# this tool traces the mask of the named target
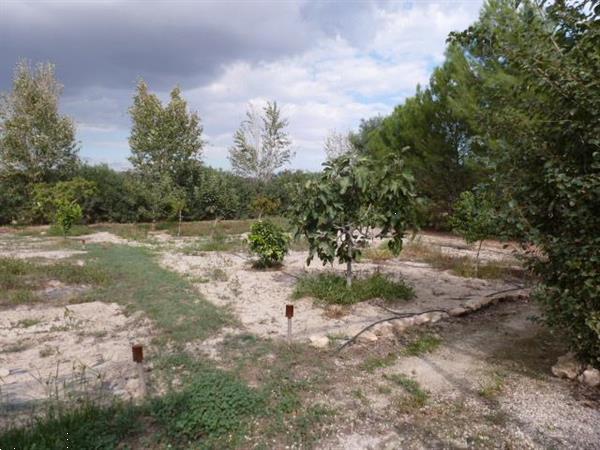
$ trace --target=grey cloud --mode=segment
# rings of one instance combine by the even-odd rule
[[[187,1],[71,2],[16,2],[5,0],[0,3],[0,59],[5,70],[13,66],[20,57],[36,61],[53,61],[57,66],[58,75],[71,93],[92,86],[111,88],[130,88],[138,76],[146,78],[157,90],[165,89],[176,83],[189,86],[201,85],[217,75],[223,64],[237,60],[269,60],[302,51],[317,38],[319,33],[309,22],[298,20],[298,6],[287,2],[191,2]],[[6,89],[9,76],[3,73],[0,89]]]

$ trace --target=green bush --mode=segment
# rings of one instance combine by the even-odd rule
[[[61,230],[63,235],[66,236],[71,229],[73,225],[80,221],[83,215],[80,205],[75,202],[59,201],[56,206],[55,218],[54,218],[56,226]]]
[[[258,255],[260,259],[258,263],[260,267],[271,267],[281,263],[288,252],[289,244],[290,239],[281,227],[269,221],[259,221],[252,225],[250,234],[248,238],[250,251]]]
[[[376,273],[366,278],[359,278],[354,281],[351,287],[347,287],[345,278],[335,274],[323,273],[315,276],[308,276],[300,279],[293,294],[294,299],[310,296],[331,304],[338,304],[347,305],[370,299],[381,298],[389,302],[410,299],[415,295],[411,287],[400,281],[391,280],[381,273]]]
[[[263,405],[263,398],[257,391],[249,387],[230,374],[219,370],[208,369],[196,376],[183,391],[172,393],[161,399],[155,400],[152,409],[154,415],[162,423],[169,434],[179,439],[183,437],[190,440],[195,440],[201,438],[212,438],[239,431],[246,419],[259,413]]]

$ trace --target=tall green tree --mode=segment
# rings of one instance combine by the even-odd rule
[[[415,184],[418,194],[424,201],[420,208],[421,222],[425,225],[441,228],[447,227],[447,218],[460,193],[473,187],[478,177],[476,159],[480,152],[478,143],[472,139],[472,133],[468,122],[450,107],[450,98],[455,88],[455,75],[452,63],[448,62],[435,70],[428,85],[423,89],[418,86],[416,94],[394,109],[392,114],[384,119],[379,126],[370,133],[366,145],[366,151],[376,154],[402,152],[406,146],[405,158],[407,166],[415,176]]]
[[[458,74],[457,90],[451,101],[454,111],[467,118],[478,139],[486,143],[488,167],[493,185],[502,194],[507,207],[506,220],[512,224],[513,233],[534,244],[545,256],[532,261],[532,266],[542,281],[536,292],[549,324],[565,333],[574,349],[585,359],[600,367],[600,213],[600,74],[600,4],[596,1],[551,2],[494,0],[486,4],[478,21],[464,32],[454,34],[451,39],[452,59]]]
[[[129,111],[132,119],[132,128],[129,142],[132,154],[129,159],[133,166],[137,179],[147,196],[145,211],[152,219],[153,223],[165,214],[165,205],[170,204],[169,199],[173,197],[173,192],[178,192],[178,196],[185,190],[190,196],[196,182],[195,175],[201,162],[203,144],[202,135],[203,130],[197,113],[188,111],[187,103],[182,97],[180,88],[176,87],[171,91],[169,104],[164,105],[156,95],[150,92],[146,83],[142,79],[138,84],[132,107]]]
[[[277,170],[289,163],[294,155],[291,146],[291,141],[285,128],[289,125],[289,121],[281,116],[281,110],[275,101],[266,104],[261,114],[254,105],[250,105],[244,120],[234,135],[234,144],[229,151],[229,159],[233,170],[236,174],[264,181],[271,179]]]
[[[20,61],[15,68],[12,92],[2,94],[0,98],[0,175],[4,177],[23,177],[28,183],[48,182],[66,178],[73,173],[78,163],[78,147],[75,137],[75,125],[71,118],[60,114],[59,109],[59,100],[63,86],[56,80],[54,67],[51,63],[37,64],[34,68],[28,61]]]

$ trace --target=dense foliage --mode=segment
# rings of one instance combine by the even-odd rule
[[[324,164],[324,170],[316,180],[308,182],[298,194],[297,198],[290,207],[289,217],[296,230],[296,234],[304,236],[309,244],[308,264],[316,254],[323,263],[332,263],[335,259],[347,265],[346,276],[348,285],[352,284],[352,263],[361,254],[359,240],[365,237],[384,237],[390,235],[389,248],[396,253],[400,251],[405,230],[414,224],[414,213],[415,195],[413,189],[413,178],[406,170],[402,159],[397,155],[389,154],[380,159],[356,155],[352,153],[343,155]]]
[[[486,5],[478,22],[465,31],[452,36],[448,59],[456,69],[456,92],[451,103],[456,112],[467,119],[477,138],[487,146],[486,167],[493,175],[490,180],[508,206],[506,216],[514,234],[533,244],[543,256],[531,260],[532,266],[541,279],[536,294],[542,305],[549,324],[564,331],[574,349],[590,362],[600,366],[600,217],[600,79],[600,6],[597,1],[552,2],[547,4],[528,1],[516,3],[506,0],[496,0]]]
[[[253,224],[248,239],[249,249],[251,253],[258,255],[259,259],[258,265],[261,267],[271,267],[281,263],[288,252],[289,241],[289,237],[280,226],[272,222],[262,220]]]

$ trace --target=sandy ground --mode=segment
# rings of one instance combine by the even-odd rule
[[[125,397],[138,395],[138,383],[135,366],[131,361],[131,344],[136,343],[147,343],[151,335],[151,325],[140,315],[125,316],[120,306],[113,303],[90,302],[59,307],[43,306],[21,306],[1,313],[0,318],[0,364],[0,394],[4,403],[16,408],[24,406],[30,401],[57,397],[64,398],[71,393],[85,394],[85,390],[97,393],[100,388]]]
[[[487,448],[536,449],[553,448],[600,449],[600,392],[551,376],[550,367],[565,349],[542,326],[531,321],[531,317],[540,313],[530,302],[506,302],[465,317],[442,322],[430,327],[428,332],[438,336],[443,343],[434,352],[418,356],[402,356],[398,344],[391,341],[378,343],[376,348],[367,344],[350,349],[340,360],[340,372],[352,373],[332,385],[326,401],[335,404],[348,414],[345,425],[337,435],[326,440],[319,447],[334,449],[362,449]],[[402,374],[417,382],[430,398],[421,409],[404,411],[397,407],[398,396],[405,394],[402,388],[390,384],[388,376]],[[391,352],[401,356],[393,364],[369,373],[359,370],[359,365],[364,359]],[[357,400],[356,389],[362,393]]]
[[[246,255],[215,252],[206,252],[200,256],[189,256],[176,253],[166,253],[161,260],[164,266],[190,277],[192,281],[202,280],[195,283],[196,288],[210,301],[218,305],[231,308],[248,332],[262,336],[285,337],[287,330],[287,320],[284,314],[286,303],[292,303],[290,299],[298,276],[326,270],[342,273],[344,269],[341,265],[323,266],[318,260],[306,267],[306,252],[292,252],[285,258],[283,267],[279,270],[256,270],[251,267],[251,262]],[[358,276],[379,270],[397,279],[401,279],[414,288],[416,296],[412,301],[393,304],[394,310],[404,312],[434,309],[450,309],[460,306],[470,299],[513,287],[513,283],[465,278],[431,268],[428,264],[394,259],[382,264],[365,262],[354,265]],[[345,308],[343,317],[331,317],[330,311],[308,298],[293,301],[295,312],[293,323],[293,334],[296,339],[305,340],[312,336],[351,336],[371,322],[391,315],[374,302],[365,302]]]
[[[334,358],[339,371],[327,392],[318,399],[340,410],[335,432],[317,445],[321,448],[338,449],[511,448],[561,448],[600,449],[599,393],[582,392],[579,385],[552,377],[549,368],[565,350],[548,337],[546,329],[529,319],[539,314],[535,306],[523,299],[497,305],[463,317],[446,319],[433,325],[424,325],[418,329],[438,336],[443,343],[434,352],[417,357],[402,356],[403,337],[392,334],[375,342],[362,342],[351,346],[338,356],[323,352],[322,358]],[[157,332],[141,312],[127,317],[120,305],[95,302],[58,306],[55,302],[0,310],[0,408],[25,411],[36,400],[100,391],[127,398],[139,395],[139,380],[130,354],[133,342],[148,345]],[[153,242],[134,243],[105,232],[79,237],[89,243],[147,245],[159,251],[160,264],[187,277],[207,300],[232,310],[242,326],[227,329],[200,344],[212,356],[217,358],[223,335],[245,331],[264,337],[284,338],[288,327],[284,313],[298,276],[330,269],[342,273],[343,266],[324,267],[317,261],[305,266],[306,252],[291,252],[281,270],[254,270],[246,254],[209,252],[193,257],[179,252],[187,240],[153,236]],[[451,309],[494,292],[514,287],[512,282],[482,280],[458,277],[423,263],[393,259],[378,265],[366,261],[355,265],[358,275],[380,270],[411,285],[417,294],[413,300],[392,306],[397,311],[419,311],[432,308]],[[335,313],[309,299],[295,300],[294,339],[306,343],[311,336],[339,337],[352,335],[365,325],[390,315],[376,301],[355,305]],[[0,255],[53,260],[86,252],[79,244],[58,251],[56,238],[0,238]],[[406,412],[396,406],[404,392],[385,377],[400,373],[416,381],[430,396],[424,407]],[[422,235],[421,242],[455,255],[474,255],[477,250],[450,236]],[[480,254],[484,260],[514,261],[511,250],[489,241]],[[71,302],[86,288],[55,283],[47,294],[64,301],[69,295]],[[360,367],[367,358],[391,354],[398,355],[392,364],[369,373]]]

